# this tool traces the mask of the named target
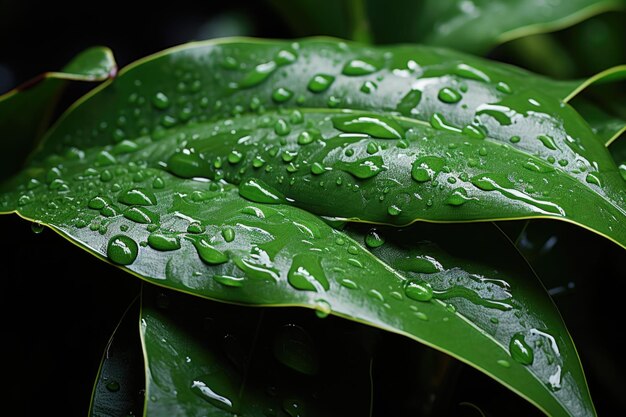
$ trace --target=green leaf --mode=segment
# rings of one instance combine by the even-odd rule
[[[600,142],[608,146],[620,137],[626,130],[626,120],[607,111],[590,101],[582,98],[578,98],[573,100],[572,104],[576,109],[587,121]]]
[[[620,138],[610,143],[609,149],[617,165],[618,165],[619,171],[623,179],[626,180],[626,136],[622,135]],[[622,128],[622,133],[624,130]]]
[[[306,40],[296,43],[239,39],[189,45],[147,58],[123,70],[117,79],[84,98],[61,119],[24,172],[0,186],[0,212],[16,211],[22,216],[47,225],[93,253],[153,283],[209,298],[260,305],[298,305],[317,309],[320,315],[334,314],[405,335],[469,363],[514,390],[551,415],[594,415],[575,351],[558,313],[523,262],[512,260],[501,266],[497,260],[511,257],[507,242],[478,226],[475,232],[434,233],[423,223],[398,236],[429,236],[445,249],[448,239],[465,244],[466,254],[398,240],[376,250],[383,263],[343,232],[334,230],[315,215],[403,225],[420,218],[435,221],[467,221],[496,218],[551,217],[580,223],[624,244],[623,184],[607,151],[578,114],[552,95],[562,89],[520,70],[443,50],[406,46],[383,50],[328,40]],[[488,261],[475,260],[470,248],[487,248]],[[348,228],[348,233],[363,243],[365,230]],[[527,351],[512,360],[509,346]],[[532,361],[524,342],[534,347]],[[488,236],[490,245],[475,242]],[[426,279],[430,286],[413,280]]]
[[[3,139],[0,143],[0,179],[6,178],[20,169],[28,153],[32,151],[38,140],[48,127],[57,98],[67,81],[101,81],[115,75],[116,65],[111,52],[108,48],[100,47],[92,47],[79,54],[60,72],[47,72],[0,96],[0,131],[3,135]]]
[[[522,37],[564,29],[596,15],[610,11],[623,10],[626,6],[622,0],[575,0],[549,3],[541,0],[521,2],[510,0],[465,0],[443,1],[434,0],[420,1],[395,1],[392,8],[385,0],[341,0],[295,1],[271,0],[271,4],[284,16],[298,35],[329,35],[349,38],[354,24],[352,11],[354,3],[365,3],[364,24],[369,26],[375,42],[380,43],[417,42],[437,46],[444,46],[472,53],[483,54],[496,45]]]
[[[234,414],[249,416],[288,415],[327,416],[368,415],[371,403],[370,356],[365,337],[360,337],[337,320],[333,326],[310,315],[297,312],[274,309],[247,308],[215,303],[186,295],[168,292],[159,295],[167,300],[167,305],[157,304],[158,291],[152,286],[145,286],[142,297],[141,332],[147,366],[145,416],[230,416]]]
[[[259,41],[227,40],[183,47],[143,60],[123,71],[114,84],[87,98],[72,110],[51,133],[36,160],[52,153],[61,155],[107,145],[97,162],[101,167],[118,157],[167,169],[183,177],[223,178],[234,184],[257,180],[255,187],[274,189],[275,202],[282,199],[320,215],[400,225],[420,219],[432,221],[464,221],[542,217],[550,217],[580,224],[622,245],[626,244],[625,189],[610,156],[578,113],[549,94],[562,94],[560,86],[551,89],[549,80],[513,68],[443,50],[406,46],[382,50],[326,40],[310,40],[297,43]],[[334,77],[324,92],[309,92],[310,80],[321,73]],[[11,201],[4,201],[0,211],[13,210],[19,196],[13,195]],[[292,114],[280,113],[293,108]]]
[[[89,415],[95,417],[111,417],[141,415],[143,408],[144,395],[143,364],[141,346],[138,330],[139,303],[137,298],[124,314],[109,341],[104,352],[94,387],[90,408]]]

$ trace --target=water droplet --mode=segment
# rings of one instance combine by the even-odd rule
[[[292,264],[288,273],[288,282],[295,288],[301,290],[322,292],[329,289],[330,285],[323,270],[319,256],[313,253],[299,253],[293,259]]]
[[[513,359],[518,362],[524,365],[532,365],[534,358],[534,354],[533,350],[526,342],[522,333],[516,333],[511,339],[509,345],[509,351]]]
[[[411,175],[414,180],[420,182],[424,182],[429,181],[434,179],[437,175],[443,168],[445,164],[445,160],[443,158],[435,156],[425,156],[417,159],[413,162],[412,167]]]
[[[358,285],[353,281],[349,279],[342,279],[341,281],[340,279],[340,284],[344,287],[350,289],[357,289],[358,287]]]
[[[282,49],[276,54],[275,61],[279,66],[283,66],[295,62],[297,58],[297,55],[292,51],[284,49]]]
[[[111,165],[116,164],[117,161],[115,157],[108,152],[109,151],[104,151],[104,150],[100,152],[96,158],[95,164],[98,166],[107,166]]]
[[[272,99],[277,103],[283,103],[289,100],[293,95],[293,91],[290,90],[282,87],[278,87],[273,91],[272,95]]]
[[[383,296],[381,292],[375,289],[370,289],[367,293],[367,295],[371,298],[376,300],[380,302],[384,302],[385,301]]]
[[[112,392],[116,392],[120,390],[120,384],[116,381],[109,381],[105,386],[108,391]]]
[[[113,154],[119,155],[122,154],[126,154],[134,152],[139,149],[139,145],[136,143],[132,141],[127,140],[123,140],[114,146],[112,150]]]
[[[297,141],[299,145],[305,145],[309,144],[314,141],[314,137],[311,133],[307,131],[302,131],[298,136]]]
[[[155,189],[163,189],[165,185],[163,178],[159,177],[155,177],[152,183],[152,187]]]
[[[331,305],[326,301],[324,300],[316,300],[316,304],[315,306],[316,310],[315,312],[317,317],[320,318],[326,318],[332,311]]]
[[[192,239],[192,243],[193,243],[196,249],[198,254],[202,260],[208,264],[212,265],[216,265],[224,263],[229,260],[228,256],[222,252],[214,248],[206,237],[202,236],[202,237]]]
[[[31,231],[36,234],[38,234],[42,233],[44,229],[44,225],[38,222],[32,222],[31,225]]]
[[[389,215],[394,216],[398,216],[400,213],[401,215],[402,210],[399,206],[395,205],[392,205],[388,207],[387,211]]]
[[[377,89],[377,84],[373,82],[368,80],[363,83],[360,88],[360,91],[366,94],[369,94]]]
[[[157,233],[153,233],[148,236],[148,242],[149,246],[156,250],[164,251],[178,250],[181,246],[179,238],[175,235],[171,234]]]
[[[214,280],[222,285],[229,287],[240,287],[243,285],[244,279],[243,277],[236,277],[225,275],[214,275],[213,278]]]
[[[451,104],[459,102],[462,98],[461,94],[457,91],[453,89],[448,87],[444,87],[439,91],[438,96],[439,100],[443,102]]]
[[[209,403],[221,409],[231,412],[236,411],[232,400],[210,388],[206,383],[200,380],[193,380],[191,387],[191,391],[195,394]],[[222,384],[219,388],[223,388]]]
[[[117,235],[110,239],[107,246],[107,255],[110,261],[119,265],[128,265],[134,262],[138,254],[138,244],[131,238],[124,235]]]
[[[317,162],[316,162],[311,165],[311,173],[315,175],[319,175],[325,172],[326,171],[324,166],[321,163]]]
[[[452,72],[459,76],[467,79],[471,79],[479,81],[490,82],[490,78],[485,73],[478,69],[469,65],[461,63],[454,68]]]
[[[335,77],[331,75],[325,74],[316,74],[308,83],[307,87],[311,92],[318,93],[325,91],[331,86],[335,79]]]
[[[158,109],[163,110],[167,109],[170,105],[170,101],[167,95],[166,95],[162,92],[158,92],[153,96],[152,101],[153,105]]]
[[[273,352],[276,359],[284,365],[296,371],[306,375],[316,375],[319,369],[319,358],[312,339],[302,327],[292,324],[281,326],[277,333],[273,343]]]
[[[182,178],[205,177],[212,175],[214,171],[211,164],[194,151],[189,149],[185,149],[172,155],[167,162],[168,168],[172,173]]]
[[[600,187],[602,186],[600,179],[596,174],[592,173],[588,173],[586,176],[586,182],[590,184],[596,185]]]
[[[264,81],[275,71],[278,66],[275,61],[270,61],[258,65],[244,76],[242,80],[238,83],[238,87],[244,89],[252,87],[258,85]]]
[[[464,204],[468,201],[473,199],[476,200],[476,198],[472,198],[468,197],[466,189],[460,187],[455,189],[450,196],[446,199],[446,203],[453,206],[460,206]]]
[[[512,143],[519,143],[521,139],[519,136],[513,136],[511,137],[510,137],[509,141]]]
[[[373,248],[377,248],[383,245],[385,242],[384,238],[380,235],[376,228],[372,228],[374,229],[370,229],[365,238],[365,242],[368,247]]]
[[[283,401],[282,407],[284,411],[291,417],[305,417],[305,414],[302,403],[300,401],[293,399],[287,399]]]
[[[239,65],[239,63],[236,58],[235,58],[231,56],[226,56],[221,62],[220,60],[220,65],[225,69],[232,70],[237,69]]]
[[[417,318],[423,321],[428,321],[429,318],[428,317],[425,313],[419,311],[415,313],[416,318]]]
[[[276,134],[280,136],[284,136],[290,133],[291,132],[291,128],[287,122],[284,119],[280,118],[282,119],[278,119],[274,125],[274,130]]]
[[[189,233],[198,234],[203,232],[204,230],[204,228],[200,223],[196,221],[192,221],[188,226],[187,228],[187,232]]]
[[[496,86],[496,90],[506,94],[510,94],[512,93],[512,89],[511,88],[507,83],[501,81],[499,82],[498,82]]]
[[[360,59],[354,59],[347,62],[344,66],[342,70],[342,74],[350,76],[360,76],[370,74],[379,70],[379,67],[377,62],[371,59],[365,58]]]
[[[500,360],[497,361],[497,364],[505,368],[510,368],[511,365],[510,364],[508,361],[500,359]]]
[[[127,205],[134,205],[151,206],[156,204],[157,202],[156,196],[151,191],[141,188],[131,188],[119,194],[118,201]]]
[[[536,139],[540,140],[543,145],[547,148],[553,150],[557,150],[557,147],[552,137],[548,135],[540,135],[536,137],[538,138]]]
[[[239,185],[239,194],[248,200],[260,203],[272,203],[277,204],[285,201],[284,197],[281,193],[270,186],[260,179],[253,178],[249,178]]]
[[[408,298],[415,300],[424,302],[429,301],[433,298],[433,290],[430,284],[424,281],[420,280],[409,280],[405,285],[405,293]]]
[[[226,242],[232,242],[235,238],[235,230],[231,227],[225,227],[221,232],[223,237]]]
[[[512,183],[505,175],[493,173],[491,174],[484,174],[476,176],[471,179],[472,184],[485,191],[491,191],[496,190],[498,191],[508,198],[526,203],[541,211],[563,216],[565,215],[565,211],[559,206],[553,203],[536,199],[521,191],[514,189]]]
[[[350,162],[339,161],[336,165],[340,169],[351,174],[355,177],[361,179],[366,179],[371,178],[377,175],[385,169],[383,158],[378,155],[376,155]]]
[[[158,223],[159,215],[141,206],[132,206],[123,211],[123,215],[124,217],[137,223],[146,224],[154,223]],[[103,213],[105,209],[112,207],[105,207],[102,211]]]
[[[404,129],[394,119],[373,114],[363,114],[359,115],[351,115],[334,117],[332,121],[335,128],[343,132],[350,133],[360,133],[369,135],[376,138],[387,139],[401,139],[405,133]]]
[[[408,116],[415,115],[417,111],[416,108],[419,104],[421,100],[422,94],[421,90],[414,89],[405,95],[396,106],[396,110],[404,116]]]
[[[441,113],[435,113],[431,116],[430,123],[434,129],[459,133],[463,130],[448,123],[445,118]]]

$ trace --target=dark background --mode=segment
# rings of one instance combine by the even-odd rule
[[[1,408],[17,416],[49,415],[51,411],[67,416],[86,415],[93,383],[104,347],[119,318],[139,289],[137,279],[95,259],[47,229],[39,235],[32,232],[29,223],[12,216],[0,216],[0,279],[2,283],[2,379],[8,386],[2,391]],[[95,44],[112,47],[120,67],[146,55],[183,42],[237,34],[278,38],[292,36],[290,29],[265,2],[240,0],[193,2],[180,0],[163,7],[155,3],[120,1],[58,5],[55,1],[0,1],[0,94],[44,71],[59,69],[80,51]],[[615,338],[624,331],[621,298],[626,292],[626,260],[623,251],[602,239],[565,223],[553,228],[553,223],[541,222],[528,230],[527,254],[546,284],[551,289],[577,344],[600,415],[616,415],[615,410],[626,410],[626,384],[621,374],[626,368],[622,344]],[[492,399],[502,410],[515,409],[524,415],[529,407],[470,368],[461,372],[458,401],[468,400],[462,396]],[[509,49],[499,49],[490,56],[514,62]],[[73,95],[82,93],[81,87],[72,87]],[[568,36],[566,31],[558,35],[567,43]]]

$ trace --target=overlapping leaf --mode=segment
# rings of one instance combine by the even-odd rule
[[[519,70],[442,50],[405,46],[381,50],[329,40],[308,40],[296,43],[234,40],[186,46],[142,61],[126,69],[111,83],[84,99],[60,120],[23,173],[0,186],[0,212],[18,211],[19,215],[48,225],[90,251],[154,283],[209,298],[262,305],[299,305],[346,317],[406,335],[470,363],[522,395],[552,415],[594,414],[572,343],[553,305],[524,264],[516,261],[493,267],[510,254],[497,236],[490,236],[489,261],[469,252],[487,232],[448,232],[439,239],[423,224],[390,236],[388,245],[372,250],[381,260],[359,245],[359,241],[377,247],[375,232],[350,228],[345,232],[334,230],[314,215],[400,225],[419,219],[434,221],[467,221],[498,218],[553,217],[583,224],[623,245],[626,240],[623,203],[624,185],[609,154],[575,110],[561,103],[563,87]],[[465,244],[466,254],[413,242],[420,234],[446,248],[451,240]]]

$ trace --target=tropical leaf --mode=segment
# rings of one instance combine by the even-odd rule
[[[326,40],[311,40],[295,43],[226,40],[176,49],[139,62],[122,72],[115,84],[87,98],[66,115],[39,151],[39,160],[48,155],[80,154],[82,148],[112,146],[104,150],[136,162],[147,161],[152,166],[167,165],[169,171],[183,177],[223,178],[230,183],[243,184],[242,193],[253,199],[254,189],[264,188],[276,198],[257,196],[263,201],[287,201],[320,215],[363,221],[401,225],[417,220],[456,221],[549,217],[578,223],[624,246],[626,239],[624,204],[626,192],[611,157],[582,118],[571,108],[549,94],[562,94],[562,87],[549,88],[550,82],[522,71],[443,50],[405,46],[382,50]],[[0,205],[2,211],[14,210],[21,194],[13,194]],[[99,165],[113,160],[105,155]],[[578,204],[579,199],[590,202],[589,206]],[[292,114],[280,113],[291,108]]]
[[[117,79],[80,101],[58,122],[23,173],[0,186],[0,208],[49,226],[91,252],[151,282],[204,297],[240,303],[308,307],[403,334],[471,364],[517,392],[551,415],[594,415],[573,345],[557,312],[524,262],[515,258],[502,266],[497,260],[512,256],[507,241],[482,226],[444,233],[434,232],[422,224],[388,239],[390,243],[370,253],[358,243],[378,244],[376,232],[351,226],[344,232],[333,229],[313,214],[337,218],[404,225],[418,219],[449,221],[530,217],[553,217],[581,223],[624,245],[623,184],[607,151],[575,110],[563,104],[549,80],[515,69],[443,50],[404,46],[382,50],[328,40],[307,40],[295,43],[238,39],[191,45],[148,58],[122,71]],[[462,243],[467,252],[446,250],[450,240]],[[443,249],[404,237],[422,235]],[[471,248],[487,249],[488,260],[471,253]]]
[[[301,36],[320,34],[347,37],[353,34],[353,29],[359,25],[368,27],[375,42],[382,43],[417,42],[431,45],[448,47],[468,52],[483,54],[496,45],[526,36],[563,29],[596,15],[609,11],[626,9],[626,4],[621,0],[575,0],[564,2],[548,2],[537,0],[522,3],[510,0],[491,1],[487,0],[468,1],[464,0],[444,1],[431,0],[418,2],[404,0],[394,2],[393,8],[383,0],[324,0],[315,2],[306,0],[291,1],[274,0],[270,1],[291,25],[295,32]]]
[[[141,344],[138,329],[139,301],[135,300],[125,313],[110,339],[103,355],[100,367],[93,390],[89,415],[93,417],[112,417],[142,415],[144,391],[143,367]]]
[[[115,75],[117,68],[111,52],[108,48],[100,47],[92,47],[77,55],[61,72],[47,72],[0,96],[0,131],[5,137],[0,143],[0,180],[14,173],[22,167],[23,162],[38,140],[46,131],[59,94],[67,81],[102,81]]]

